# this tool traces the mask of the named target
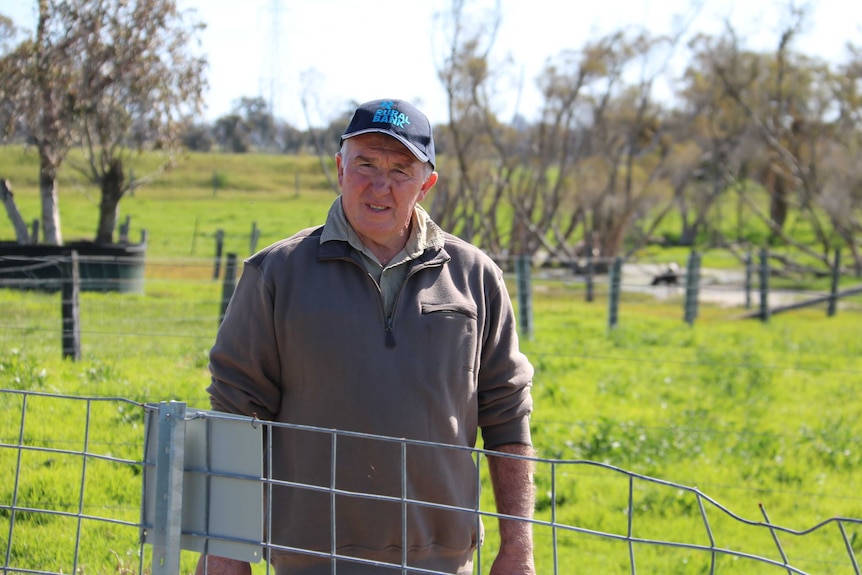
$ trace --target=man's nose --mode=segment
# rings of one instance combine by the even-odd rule
[[[390,179],[385,172],[378,172],[372,179],[372,187],[374,191],[378,193],[382,193],[387,192],[390,188]]]

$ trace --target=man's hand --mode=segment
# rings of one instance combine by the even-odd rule
[[[251,567],[249,563],[211,555],[201,555],[196,568],[195,575],[251,575]]]
[[[533,517],[535,501],[533,479],[533,462],[525,459],[489,456],[489,469],[498,513],[528,519]],[[499,524],[501,545],[499,551],[489,575],[535,575],[533,555],[532,526],[531,522],[506,519],[500,519]],[[498,452],[532,457],[534,451],[529,446],[517,444],[499,446]]]
[[[490,575],[536,575],[533,559],[533,555],[532,548],[527,549],[501,548],[490,570]]]

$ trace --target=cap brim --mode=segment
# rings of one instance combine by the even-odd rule
[[[345,134],[341,136],[341,141],[360,135],[370,133],[383,133],[396,139],[409,149],[413,155],[423,163],[430,161],[430,158],[422,152],[413,144],[403,137],[389,130],[377,128],[370,128],[356,131],[349,134]]]

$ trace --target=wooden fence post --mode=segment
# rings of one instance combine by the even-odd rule
[[[225,276],[223,282],[221,306],[219,317],[219,326],[222,322],[226,311],[236,287],[237,265],[237,255],[234,253],[228,253],[226,257]]]
[[[81,353],[79,304],[80,282],[78,252],[73,250],[69,261],[64,263],[65,273],[62,281],[61,296],[62,336],[62,353],[64,359],[69,358],[75,361],[80,360]]]
[[[837,297],[840,274],[841,252],[840,248],[836,248],[834,258],[833,272],[832,277],[829,301],[827,311],[827,316],[832,317],[836,314],[837,308]]]
[[[130,216],[127,215],[124,221],[119,228],[119,243],[128,243],[128,238],[130,227]]]
[[[609,303],[608,326],[611,329],[617,326],[618,320],[618,311],[620,295],[622,268],[622,258],[618,256],[615,259],[609,271]]]

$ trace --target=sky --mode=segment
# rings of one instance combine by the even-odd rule
[[[195,10],[195,18],[206,23],[199,49],[209,60],[206,119],[211,121],[230,112],[241,97],[263,97],[274,106],[275,116],[303,130],[308,124],[299,95],[310,85],[315,95],[308,107],[313,125],[329,122],[347,110],[351,103],[381,98],[410,99],[435,123],[448,121],[445,94],[436,72],[446,48],[438,16],[448,10],[452,0],[401,0],[390,3],[342,0],[176,0],[181,7]],[[540,102],[534,81],[547,58],[623,27],[645,25],[654,35],[670,31],[674,16],[685,12],[690,3],[685,0],[501,0],[502,23],[492,56],[498,62],[511,59],[510,80],[500,86],[501,113],[530,115]],[[720,33],[728,18],[749,48],[774,50],[787,0],[702,0],[703,6],[696,14],[692,28],[712,34]],[[809,26],[799,38],[796,49],[835,62],[846,61],[845,45],[849,40],[862,45],[862,2],[851,0],[808,1],[811,11]],[[34,29],[36,0],[0,0],[0,14],[8,15],[21,28]],[[481,10],[492,5],[491,0],[471,0]]]

